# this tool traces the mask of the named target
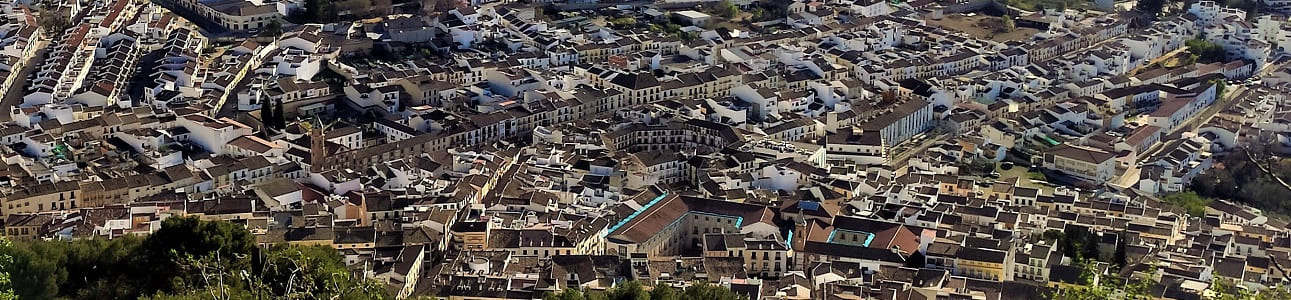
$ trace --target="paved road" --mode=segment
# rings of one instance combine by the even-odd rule
[[[1195,116],[1187,120],[1173,131],[1165,135],[1165,139],[1180,138],[1184,132],[1193,132],[1208,123],[1220,112],[1225,111],[1237,104],[1248,100],[1252,97],[1258,97],[1253,90],[1243,85],[1236,85],[1227,87],[1229,90],[1217,100],[1215,104],[1206,108]],[[1137,166],[1131,166],[1131,168],[1122,174],[1116,180],[1114,184],[1125,187],[1131,186],[1138,181],[1140,176]],[[1266,75],[1287,65],[1287,60],[1279,60],[1279,64],[1270,64],[1260,70],[1257,75],[1262,76]],[[1150,152],[1159,151],[1159,146],[1148,150]]]
[[[1232,91],[1227,91],[1225,95],[1218,100],[1216,104],[1205,109],[1195,117],[1190,119],[1166,136],[1176,137],[1187,131],[1193,131],[1212,120],[1219,112],[1224,111],[1239,103],[1244,101],[1247,97],[1254,96],[1251,89],[1243,85],[1228,87]],[[1262,77],[1276,70],[1283,68],[1287,66],[1287,61],[1280,64],[1270,64],[1261,70],[1257,75]]]
[[[163,49],[153,51],[149,52],[140,57],[136,65],[139,71],[134,74],[127,88],[127,94],[133,106],[139,106],[143,99],[144,95],[148,91],[148,86],[153,84],[154,78],[150,77],[157,68],[158,62],[167,52]]]
[[[203,17],[199,14],[181,6],[173,4],[167,1],[154,1],[152,2],[166,9],[192,23],[198,26],[206,36],[214,38],[229,33],[227,29],[215,22],[209,19]]]
[[[1140,179],[1141,171],[1139,170],[1137,165],[1131,165],[1127,170],[1123,172],[1119,178],[1114,182],[1110,183],[1113,185],[1118,187],[1127,188],[1133,187]]]
[[[39,47],[34,57],[27,61],[21,70],[16,74],[18,79],[14,82],[14,86],[6,93],[0,101],[0,121],[6,122],[13,121],[9,113],[10,108],[15,106],[21,103],[27,87],[30,82],[29,76],[40,66],[43,65],[48,44],[44,45],[36,45]],[[42,41],[39,43],[47,43]]]
[[[236,110],[238,106],[238,93],[239,93],[247,89],[251,79],[256,76],[253,74],[248,74],[239,81],[232,84],[226,91],[228,92],[227,97],[223,103],[217,103],[218,109],[214,117],[216,118],[223,117],[228,117],[235,120],[240,112]]]
[[[1187,120],[1173,131],[1165,135],[1166,139],[1181,137],[1184,132],[1192,132],[1211,121],[1218,113],[1229,109],[1233,106],[1237,104],[1248,100],[1248,98],[1256,96],[1251,89],[1243,85],[1230,86],[1228,91],[1218,99],[1215,104],[1208,107],[1194,117]],[[1131,168],[1125,172],[1113,183],[1120,186],[1129,187],[1139,180],[1140,175],[1136,166],[1131,166]],[[1270,64],[1260,71],[1258,75],[1263,76],[1275,70],[1283,68],[1287,64],[1284,60],[1281,64]],[[1159,151],[1157,146],[1148,151]]]
[[[902,169],[907,163],[910,158],[916,154],[923,152],[936,143],[949,136],[948,134],[939,134],[933,135],[933,131],[929,131],[927,137],[919,144],[909,149],[899,152],[891,157],[893,158],[888,162],[898,169]]]

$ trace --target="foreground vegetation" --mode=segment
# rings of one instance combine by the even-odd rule
[[[1251,157],[1249,153],[1270,153],[1266,149],[1250,149],[1249,152],[1240,149],[1217,160],[1215,167],[1196,177],[1191,183],[1190,188],[1199,196],[1209,198],[1230,199],[1247,204],[1265,211],[1283,215],[1291,213],[1291,200],[1291,190],[1281,185],[1274,176],[1282,178],[1291,178],[1291,160],[1274,157]],[[1261,169],[1262,165],[1272,173],[1267,173]]]
[[[1101,277],[1097,284],[1092,284],[1096,268],[1092,264],[1082,263],[1082,271],[1081,277],[1085,284],[1079,285],[1066,286],[1053,292],[1050,296],[1051,299],[1070,300],[1143,299],[1156,299],[1162,295],[1152,293],[1152,287],[1156,282],[1146,279],[1155,277],[1158,271],[1154,269],[1150,269],[1146,272],[1130,278],[1123,278],[1114,274]],[[1214,300],[1276,300],[1291,299],[1291,293],[1284,286],[1276,286],[1260,291],[1252,291],[1237,287],[1225,280],[1214,280],[1206,291],[1202,292],[1199,299]]]
[[[1124,243],[1119,243],[1111,263],[1105,269],[1099,266],[1096,246],[1089,247],[1090,243],[1097,243],[1092,234],[1087,235],[1069,230],[1062,232],[1052,230],[1044,233],[1045,240],[1054,239],[1058,240],[1060,250],[1068,257],[1072,257],[1081,271],[1078,284],[1065,285],[1050,292],[1047,298],[1067,300],[1140,299],[1156,299],[1163,296],[1154,291],[1159,272],[1151,261],[1142,261],[1131,264],[1127,261]],[[1199,299],[1214,300],[1258,300],[1291,299],[1291,290],[1280,285],[1257,291],[1237,287],[1227,279],[1215,277],[1208,288],[1200,293]]]
[[[621,284],[602,293],[584,293],[575,289],[567,289],[559,293],[550,293],[544,296],[543,300],[680,300],[736,300],[749,298],[737,294],[723,287],[710,284],[699,284],[688,288],[683,291],[666,286],[656,287],[646,292],[640,283],[633,281]]]
[[[70,241],[17,241],[0,246],[0,256],[10,260],[0,262],[0,269],[12,281],[0,289],[11,290],[20,299],[324,299],[384,299],[385,288],[376,283],[352,277],[338,252],[331,248],[278,245],[267,249],[257,247],[252,235],[242,226],[222,221],[205,221],[192,217],[166,219],[157,232],[145,238],[126,236],[110,239],[93,239]]]

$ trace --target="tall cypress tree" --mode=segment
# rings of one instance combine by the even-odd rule
[[[281,100],[278,101],[277,100],[273,109],[274,121],[276,128],[280,130],[285,129],[286,125],[285,120],[285,116],[283,106],[283,104]]]
[[[1100,257],[1099,244],[1101,239],[1096,233],[1090,232],[1084,237],[1086,238],[1082,244],[1082,250],[1081,250],[1083,257],[1094,260],[1100,260],[1104,259]]]
[[[267,98],[262,101],[260,111],[261,130],[267,136],[270,128],[275,126],[272,120],[272,115],[271,102]]]
[[[1118,235],[1118,239],[1116,248],[1114,254],[1113,260],[1119,267],[1124,268],[1128,263],[1126,244],[1126,242],[1124,239],[1124,235]]]

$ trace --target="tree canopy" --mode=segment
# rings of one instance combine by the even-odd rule
[[[1162,11],[1166,2],[1165,0],[1141,0],[1137,2],[1135,9],[1154,16]]]
[[[339,299],[380,299],[385,297],[385,289],[374,282],[353,277],[337,251],[328,247],[278,245],[266,248],[257,247],[251,234],[241,226],[222,221],[206,221],[191,217],[173,217],[164,221],[160,229],[148,237],[124,236],[111,239],[89,239],[69,241],[22,241],[0,246],[0,273],[11,275],[13,293],[22,299],[113,299],[136,298],[171,299],[231,299],[254,298],[298,299],[334,298]],[[2,257],[12,257],[12,263],[5,263]]]
[[[1291,178],[1291,160],[1276,158],[1266,158],[1254,157],[1250,155],[1260,155],[1270,152],[1255,148],[1261,146],[1253,143],[1249,152],[1242,150],[1234,151],[1217,160],[1216,167],[1194,178],[1189,187],[1200,197],[1222,199],[1229,199],[1248,204],[1266,211],[1281,214],[1291,213],[1291,201],[1284,201],[1291,198],[1291,191],[1279,184],[1273,177]],[[1259,166],[1263,165],[1272,172],[1266,173]]]
[[[12,300],[17,299],[13,289],[13,285],[10,274],[7,272],[8,266],[11,266],[15,262],[12,256],[5,253],[0,253],[0,271],[0,284],[0,300]],[[12,247],[12,245],[5,237],[0,237],[0,249],[8,249]]]
[[[1151,279],[1156,277],[1158,269],[1152,268],[1128,278],[1115,275],[1105,275],[1095,284],[1089,284],[1064,286],[1052,292],[1049,298],[1053,299],[1070,300],[1136,299],[1157,299],[1152,293],[1152,287],[1157,283]],[[1208,289],[1202,293],[1200,299],[1215,300],[1258,300],[1291,299],[1291,291],[1286,286],[1278,285],[1266,289],[1254,291],[1236,287],[1231,283],[1216,277],[1211,283]],[[1083,260],[1079,263],[1083,271],[1081,278],[1090,283],[1098,270],[1091,261]]]
[[[666,286],[656,287],[647,292],[641,284],[634,281],[626,282],[608,290],[604,293],[585,293],[576,289],[567,289],[559,293],[550,293],[544,296],[543,300],[737,300],[747,298],[737,294],[722,286],[711,284],[697,284],[682,291]]]
[[[985,158],[976,157],[964,163],[964,167],[968,170],[976,174],[987,174],[993,172],[996,168],[996,162]]]
[[[714,7],[712,12],[716,15],[726,18],[734,18],[740,12],[738,7],[729,0],[722,0]]]
[[[1190,216],[1196,217],[1200,217],[1204,216],[1206,207],[1210,204],[1211,200],[1200,196],[1195,192],[1190,191],[1188,192],[1180,192],[1168,194],[1160,198],[1164,202],[1179,206],[1187,211]]]
[[[751,12],[751,21],[758,22],[782,19],[786,18],[789,14],[789,4],[794,3],[791,1],[762,1],[757,3]]]
[[[1204,63],[1222,62],[1226,60],[1226,52],[1223,47],[1215,43],[1209,41],[1199,36],[1185,42],[1185,44],[1188,48],[1189,53],[1196,57],[1197,62]]]

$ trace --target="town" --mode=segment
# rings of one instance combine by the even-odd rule
[[[1230,1],[754,0],[558,1],[418,0],[49,0],[11,2],[0,7],[0,200],[4,238],[17,245],[147,237],[182,217],[232,224],[265,250],[280,245],[334,248],[352,279],[377,283],[393,299],[539,299],[563,293],[598,294],[630,285],[648,290],[717,286],[749,299],[1203,299],[1228,292],[1271,300],[1286,295],[1291,261],[1291,159],[1291,45],[1291,1]],[[74,297],[71,288],[28,295],[27,277],[11,272],[19,298]]]

